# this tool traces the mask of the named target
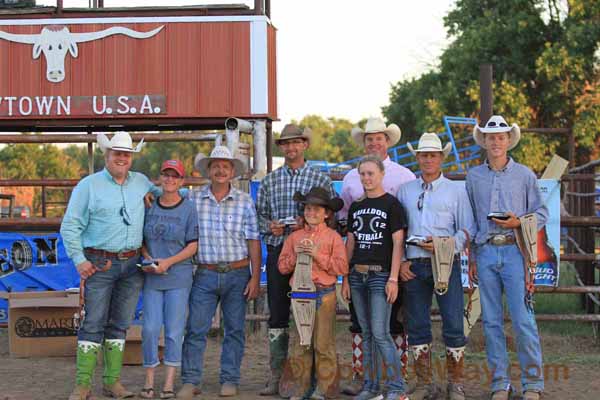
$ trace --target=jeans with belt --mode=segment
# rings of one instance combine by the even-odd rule
[[[408,331],[409,345],[413,346],[431,343],[433,339],[432,334],[430,313],[434,288],[432,265],[430,259],[412,261],[410,269],[416,277],[404,283],[406,306],[406,319]],[[463,325],[463,292],[461,278],[460,259],[455,259],[452,266],[452,270],[448,284],[448,291],[442,295],[435,293],[442,319],[442,333],[446,347],[463,347],[466,343]]]
[[[386,390],[389,394],[395,392],[404,393],[404,382],[400,357],[397,351],[390,332],[389,327],[392,305],[387,302],[385,288],[390,272],[369,272],[365,274],[353,270],[349,275],[349,281],[351,289],[351,295],[358,320],[362,330],[363,338],[363,357],[364,379],[363,390],[368,390],[372,392],[380,392],[379,381],[381,377],[375,363],[377,351],[383,362],[387,378],[385,384]]]
[[[137,255],[123,260],[116,257],[108,257],[83,251],[86,257],[94,266],[103,267],[108,259],[113,265],[106,271],[98,271],[88,278],[85,283],[85,316],[81,324],[78,334],[78,340],[102,343],[103,339],[125,339],[127,330],[133,318],[143,283],[143,274],[136,265],[139,257]]]
[[[223,315],[224,337],[222,344],[220,384],[229,383],[238,386],[240,378],[240,368],[245,346],[245,331],[246,299],[244,291],[250,279],[250,271],[248,266],[222,273],[206,269],[198,269],[195,274],[189,301],[189,315],[183,347],[182,370],[182,382],[197,385],[201,382],[204,355],[208,333],[218,304],[220,301]]]
[[[544,385],[541,347],[536,323],[533,311],[528,308],[525,303],[525,280],[523,258],[517,246],[513,244],[501,246],[497,246],[490,244],[484,244],[476,247],[477,267],[482,312],[483,326],[485,335],[487,356],[489,368],[492,374],[492,391],[507,390],[510,386],[510,364],[507,352],[506,339],[504,332],[504,315],[502,293],[506,294],[506,301],[517,343],[517,352],[521,370],[521,381],[523,390],[543,391]]]

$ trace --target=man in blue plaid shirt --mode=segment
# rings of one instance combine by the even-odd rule
[[[261,184],[257,200],[257,211],[261,237],[267,246],[266,270],[267,274],[267,294],[270,313],[269,323],[269,337],[271,377],[260,395],[277,395],[284,361],[287,357],[289,336],[288,332],[290,312],[290,299],[288,295],[291,289],[289,283],[290,275],[282,275],[278,269],[278,260],[284,240],[292,231],[301,228],[303,223],[298,203],[293,201],[293,195],[298,191],[305,194],[315,186],[327,188],[331,195],[335,194],[329,176],[309,166],[305,161],[304,154],[310,144],[310,129],[306,128],[302,129],[295,125],[289,123],[284,128],[279,138],[275,141],[284,155],[285,164],[265,177]]]
[[[198,387],[201,381],[204,351],[206,347],[206,338],[219,301],[222,307],[225,336],[222,344],[220,382],[221,386],[220,397],[237,396],[242,358],[244,351],[246,302],[257,297],[259,289],[261,254],[257,219],[254,205],[249,195],[231,186],[231,179],[243,174],[245,167],[241,161],[232,157],[226,146],[216,146],[209,157],[201,160],[198,166],[201,174],[210,179],[211,183],[190,194],[197,209],[199,230],[198,265],[190,295],[187,329],[183,345],[182,376],[183,386],[176,398],[190,399],[201,391]]]

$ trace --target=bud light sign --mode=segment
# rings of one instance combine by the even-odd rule
[[[538,233],[537,243],[538,253],[538,262],[535,275],[535,285],[540,286],[558,286],[560,263],[559,257],[560,245],[560,185],[557,180],[547,179],[537,181],[544,202],[549,211],[549,215],[547,223]]]

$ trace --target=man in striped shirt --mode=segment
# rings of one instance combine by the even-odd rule
[[[267,246],[267,259],[266,263],[268,304],[270,312],[269,325],[269,337],[271,377],[260,395],[278,395],[278,387],[284,362],[287,357],[289,337],[288,332],[290,312],[290,301],[288,294],[291,289],[289,283],[290,275],[282,275],[278,269],[278,259],[282,249],[284,239],[294,230],[301,228],[300,207],[293,199],[293,195],[298,191],[305,195],[312,187],[322,187],[330,190],[330,195],[334,194],[329,176],[307,165],[304,155],[310,144],[310,129],[289,124],[284,127],[280,137],[275,141],[284,155],[285,164],[265,177],[261,183],[257,201],[257,211],[261,237]]]

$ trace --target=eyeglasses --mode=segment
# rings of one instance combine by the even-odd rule
[[[166,179],[178,179],[183,178],[177,175],[173,175],[164,173],[161,173],[161,176]]]
[[[418,210],[421,211],[423,207],[425,192],[422,192],[419,196],[418,198],[417,205]]]
[[[503,127],[508,127],[507,123],[501,122],[497,124],[496,123],[495,121],[490,121],[487,123],[487,127],[498,127],[496,126]]]
[[[130,226],[131,224],[131,220],[129,215],[124,205],[120,210],[120,215],[122,218],[125,225]]]

